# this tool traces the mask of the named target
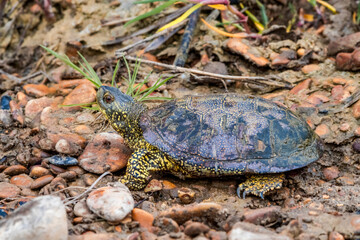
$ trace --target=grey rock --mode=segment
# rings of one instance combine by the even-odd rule
[[[287,236],[277,234],[276,233],[266,229],[266,228],[249,223],[243,222],[239,222],[234,225],[232,229],[228,234],[228,239],[231,240],[265,240],[263,239],[272,240],[292,240]]]
[[[68,239],[68,231],[65,207],[59,197],[51,196],[40,196],[20,207],[7,217],[0,221],[0,240],[34,240],[32,239],[41,240],[64,240]]]

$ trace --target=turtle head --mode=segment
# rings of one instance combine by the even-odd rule
[[[119,88],[106,86],[101,86],[97,92],[97,102],[103,115],[108,119],[114,129],[118,132],[125,138],[130,137],[136,135],[140,131],[139,122],[139,117],[141,113],[145,110],[145,106],[142,104],[137,102],[130,96],[121,92]]]

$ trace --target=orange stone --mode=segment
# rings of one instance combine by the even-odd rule
[[[18,92],[16,96],[17,101],[20,107],[22,107],[26,106],[27,102],[28,102],[28,98],[27,95],[26,95],[22,92]]]
[[[305,49],[304,48],[300,48],[297,50],[297,54],[300,56],[303,56],[305,53]]]
[[[298,84],[292,89],[291,89],[289,93],[292,94],[297,94],[306,89],[308,89],[312,80],[312,79],[308,78],[310,79],[307,79],[303,81]]]
[[[250,49],[250,47],[242,42],[242,39],[236,38],[230,38],[227,43],[227,47],[234,52],[239,54],[254,62],[257,66],[265,66],[269,65],[269,60],[261,56],[256,56],[260,53],[253,53],[249,51]]]
[[[14,166],[10,166],[6,168],[3,172],[4,174],[12,176],[15,175],[21,174],[27,172],[27,168],[21,165],[12,165]]]
[[[334,84],[345,85],[348,81],[348,80],[341,78],[333,78],[333,82]]]
[[[315,130],[315,133],[321,137],[324,137],[330,133],[330,131],[329,127],[325,124],[321,124],[317,126]]]
[[[94,87],[86,83],[87,84],[82,84],[76,87],[70,94],[66,96],[62,104],[63,105],[81,104],[94,102],[96,97],[96,92],[94,89]],[[64,110],[69,111],[81,110],[79,109],[81,109],[80,105],[75,107],[64,107]]]
[[[37,189],[42,187],[46,185],[51,182],[54,178],[54,176],[50,175],[47,175],[43,176],[35,180],[34,181],[31,185],[30,188],[33,189]]]
[[[4,182],[0,182],[0,199],[5,198],[11,198],[15,197],[20,194],[20,189],[16,186],[12,184]]]
[[[10,179],[10,183],[22,188],[29,188],[34,180],[32,178],[25,174],[23,174],[14,176]]]
[[[152,227],[154,219],[154,216],[151,214],[143,210],[138,208],[134,208],[132,211],[132,219],[135,221],[139,222],[140,226],[145,228],[149,229]]]
[[[303,73],[308,74],[312,72],[316,71],[320,69],[320,66],[316,64],[308,64],[310,65],[306,65],[301,69]]]
[[[172,189],[176,188],[176,185],[170,182],[171,181],[163,180],[162,185],[163,183],[163,189]]]
[[[355,131],[354,132],[354,133],[356,136],[360,136],[360,127],[357,127]]]
[[[353,105],[352,109],[353,117],[357,119],[360,118],[360,100],[358,101]]]
[[[53,94],[57,91],[56,90],[55,88],[50,88],[45,85],[41,84],[37,85],[38,84],[28,84],[24,86],[23,87],[23,88],[27,94],[36,96],[37,97],[41,97],[46,95]]]

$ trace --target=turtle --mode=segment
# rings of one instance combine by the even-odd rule
[[[323,146],[320,139],[303,119],[288,109],[278,104],[260,97],[231,93],[197,96],[188,96],[163,103],[151,109],[121,91],[118,87],[102,86],[97,91],[97,102],[102,113],[116,131],[123,137],[126,144],[134,151],[128,161],[125,175],[119,180],[132,190],[140,190],[144,188],[151,178],[151,174],[157,172],[168,172],[183,179],[187,178],[210,177],[221,177],[245,175],[246,179],[243,183],[239,184],[237,190],[238,196],[243,190],[243,198],[247,194],[252,194],[263,198],[268,191],[281,188],[284,177],[284,172],[304,167],[320,158],[323,152]]]

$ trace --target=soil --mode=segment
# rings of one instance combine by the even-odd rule
[[[271,26],[282,25],[287,26],[292,17],[288,7],[289,2],[298,10],[314,16],[314,21],[293,27],[290,33],[283,30],[270,31],[261,38],[239,41],[249,49],[241,51],[229,43],[229,39],[209,29],[199,22],[190,45],[190,51],[185,67],[221,74],[251,76],[277,76],[287,83],[287,87],[283,88],[272,85],[230,80],[226,81],[228,92],[261,96],[286,106],[304,118],[323,141],[325,151],[322,158],[305,168],[286,173],[286,178],[281,189],[272,191],[263,199],[250,195],[243,199],[236,195],[237,184],[245,178],[199,179],[181,180],[171,175],[163,174],[153,176],[162,186],[158,191],[131,191],[138,207],[150,212],[155,218],[173,206],[210,202],[219,204],[225,210],[219,215],[202,218],[185,219],[201,222],[218,232],[229,232],[236,222],[247,221],[264,227],[275,233],[285,235],[295,239],[360,239],[360,159],[360,104],[358,95],[360,90],[360,73],[358,69],[340,70],[336,67],[338,59],[336,55],[328,56],[328,45],[340,38],[359,31],[359,24],[354,24],[352,15],[357,9],[355,1],[327,1],[337,9],[338,15],[333,15],[328,9],[323,9],[323,19],[316,15],[308,1],[280,1],[264,1]],[[124,1],[102,2],[92,1],[53,1],[52,15],[36,3],[25,1],[16,6],[11,14],[8,10],[10,5],[15,6],[15,1],[9,1],[2,20],[1,30],[6,32],[0,45],[0,96],[10,96],[17,106],[0,114],[11,113],[10,123],[0,125],[0,171],[15,165],[26,166],[28,175],[35,164],[51,170],[51,175],[58,176],[56,171],[44,163],[43,159],[59,154],[54,146],[46,148],[41,139],[49,139],[49,131],[56,135],[76,133],[81,136],[81,144],[68,155],[77,158],[82,154],[86,145],[100,132],[113,132],[99,112],[80,108],[70,111],[63,108],[55,108],[53,114],[44,115],[44,106],[33,116],[26,110],[30,100],[37,100],[45,96],[51,101],[47,106],[60,104],[76,86],[64,87],[59,83],[84,78],[40,48],[41,43],[61,53],[65,53],[73,60],[79,60],[76,51],[80,51],[95,69],[105,84],[110,84],[116,62],[114,51],[152,35],[139,35],[112,46],[106,46],[102,44],[119,36],[126,36],[145,27],[179,7],[172,7],[157,15],[125,28],[122,23],[110,26],[102,25],[106,20],[131,18],[150,10],[162,3],[132,5],[130,0]],[[200,95],[226,92],[223,82],[213,78],[197,78],[187,73],[172,72],[167,68],[142,63],[138,76],[138,83],[151,72],[150,82],[161,76],[175,76],[165,87],[151,95],[177,98],[187,95]],[[144,59],[171,64],[175,58],[182,35],[180,31],[157,49],[143,55]],[[67,217],[73,222],[69,227],[69,235],[79,235],[89,231],[100,233],[118,232],[112,224],[100,219],[77,223],[72,221],[75,216],[70,210]],[[16,202],[27,197],[52,193],[58,190],[49,184],[40,189],[22,190],[21,196],[2,199],[2,204],[12,210]],[[83,170],[75,178],[67,181],[67,186],[87,186],[86,178],[96,179],[99,175]],[[139,228],[131,219],[120,223],[124,236],[141,237]],[[117,78],[120,89],[126,89],[127,84],[121,77],[128,78],[126,67],[122,62]],[[102,179],[99,186],[118,179],[124,173],[124,169]],[[186,204],[179,194],[179,189],[196,192]],[[139,56],[144,45],[129,49],[128,55]],[[254,1],[244,1],[253,13],[260,13]],[[9,182],[12,176],[20,173],[8,174],[1,172],[0,182]],[[200,15],[205,18],[214,10],[207,7]],[[338,52],[350,54],[359,46],[353,44],[352,48]],[[175,185],[174,191],[163,186],[166,180]],[[23,106],[18,92],[25,93],[27,100]],[[40,91],[29,84],[48,86],[45,90]],[[299,55],[299,50],[312,52],[311,56]],[[26,119],[23,123],[16,116],[16,110]],[[220,17],[208,21],[214,26],[219,22]],[[79,116],[87,116],[89,121],[78,122]],[[177,221],[182,233],[187,224]],[[249,220],[246,216],[251,213],[257,214],[254,220]],[[86,131],[76,130],[78,125],[87,126]],[[40,72],[36,76],[25,79],[21,78]],[[60,195],[63,199],[72,195],[68,193]],[[253,213],[257,209],[266,209],[261,213]],[[265,59],[266,64],[260,65],[260,58]],[[152,234],[160,236],[159,231],[152,230]],[[338,232],[342,238],[331,238]],[[148,106],[155,106],[160,102],[151,102]],[[254,26],[250,23],[251,31],[256,32]],[[187,234],[179,237],[191,239]],[[207,232],[204,237],[211,238]]]

